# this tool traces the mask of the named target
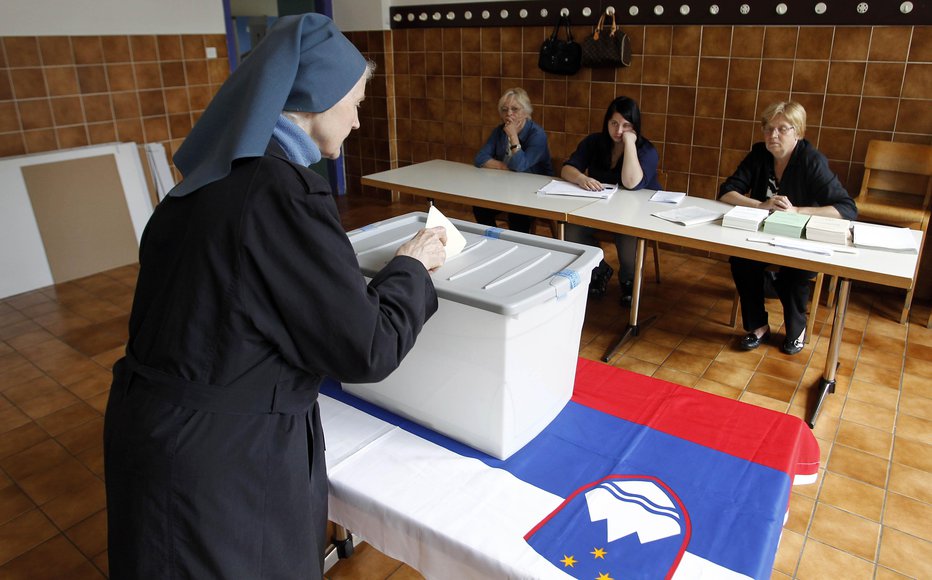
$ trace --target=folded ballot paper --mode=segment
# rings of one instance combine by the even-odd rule
[[[851,240],[851,221],[844,219],[813,215],[810,218],[806,225],[805,231],[806,239],[816,241],[845,245]]]
[[[804,229],[810,217],[808,214],[802,214],[793,212],[779,211],[775,211],[763,221],[763,233],[795,238],[801,238]]]
[[[911,229],[862,223],[854,223],[853,241],[855,246],[882,250],[909,253],[918,253],[918,244]]]
[[[769,210],[742,206],[736,206],[724,214],[722,224],[723,226],[751,231],[757,231],[762,223],[770,214]]]
[[[539,195],[545,195],[585,197],[603,199],[609,199],[615,192],[618,188],[617,184],[602,184],[603,189],[598,191],[592,191],[584,189],[570,182],[558,180],[553,180],[549,183],[537,191]]]
[[[717,220],[723,216],[722,212],[694,206],[685,206],[687,207],[676,208],[655,212],[651,214],[656,217],[686,226],[696,225]]]
[[[648,201],[654,202],[665,203],[676,205],[680,203],[686,196],[686,193],[682,192],[673,192],[661,190],[657,190]]]
[[[440,212],[435,206],[431,205],[429,209],[425,227],[429,228],[437,226],[441,226],[446,229],[447,241],[445,248],[446,258],[450,258],[460,253],[466,245],[466,239],[452,223],[449,219]]]

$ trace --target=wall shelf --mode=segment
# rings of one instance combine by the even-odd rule
[[[753,0],[675,0],[628,1],[543,0],[537,1],[485,2],[457,4],[430,4],[390,7],[391,29],[458,27],[549,26],[554,24],[560,11],[567,11],[574,25],[594,25],[604,9],[614,8],[618,24],[657,25],[858,25],[864,26],[887,25],[917,25],[932,24],[932,0],[820,0]]]

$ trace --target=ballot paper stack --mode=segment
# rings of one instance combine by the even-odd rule
[[[760,224],[769,216],[769,211],[765,209],[754,208],[742,206],[736,206],[724,214],[722,224],[723,226],[751,231],[756,231],[760,228]]]
[[[843,219],[820,216],[811,216],[806,226],[805,232],[806,238],[810,240],[837,244],[846,245],[851,238],[850,221]]]
[[[918,253],[918,243],[912,229],[861,223],[855,223],[853,227],[853,243],[858,247],[908,253]]]
[[[802,238],[804,229],[810,217],[810,215],[783,211],[775,211],[763,221],[763,232],[769,234],[795,238]]]
[[[618,188],[617,184],[609,184],[603,183],[601,189],[596,191],[592,191],[584,189],[570,182],[559,180],[553,180],[538,190],[538,195],[557,196],[588,197],[602,199],[610,199],[612,195],[616,192]]]

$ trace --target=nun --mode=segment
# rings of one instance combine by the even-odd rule
[[[139,272],[125,356],[115,364],[104,429],[110,579],[190,578],[321,578],[327,516],[327,478],[317,397],[323,376],[351,382],[380,381],[398,366],[439,304],[429,273],[444,263],[444,228],[422,229],[368,284],[361,273],[326,181],[307,167],[324,157],[337,158],[343,141],[359,124],[357,111],[374,68],[325,16],[309,14],[281,17],[260,44],[223,85],[173,159],[184,178],[157,207],[146,228],[140,247]]]

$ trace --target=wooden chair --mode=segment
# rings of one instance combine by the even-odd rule
[[[855,199],[858,209],[858,221],[918,229],[926,235],[930,219],[930,199],[932,195],[932,146],[872,140],[869,144],[865,162],[864,174],[860,191]],[[900,324],[907,322],[915,285],[923,250],[920,247],[916,270],[910,287],[907,291],[900,318]],[[932,314],[928,323],[932,326]]]
[[[805,343],[808,344],[812,335],[820,300],[824,277],[823,272],[817,272],[814,280],[815,284],[811,293],[811,297],[807,321],[805,337]],[[738,314],[740,307],[740,298],[737,289],[734,295],[729,325],[733,328],[737,327]],[[779,269],[776,265],[766,268],[770,271],[775,271]]]

